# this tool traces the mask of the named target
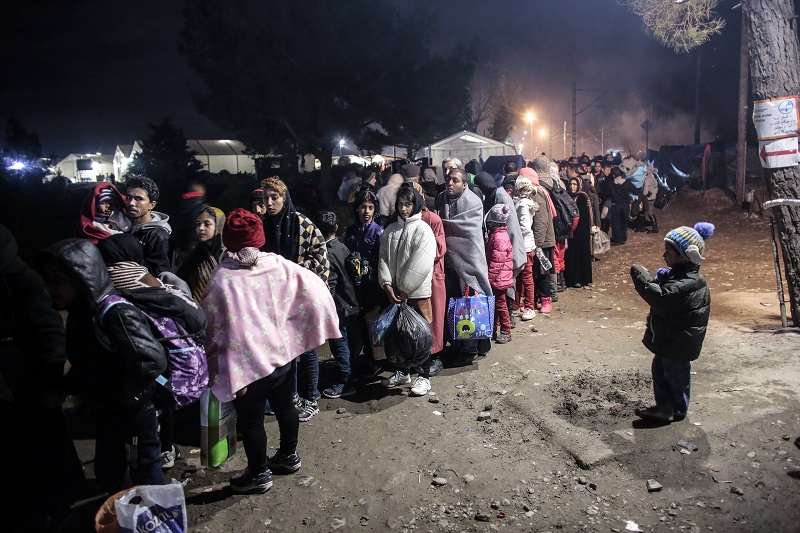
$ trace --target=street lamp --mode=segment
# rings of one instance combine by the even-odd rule
[[[339,164],[341,164],[342,151],[344,146],[345,146],[346,142],[344,138],[343,138],[341,139],[340,139],[338,144],[339,146]]]
[[[529,132],[530,130],[531,137],[533,137],[533,122],[535,117],[532,111],[525,114],[525,119],[529,122],[530,126]],[[532,154],[531,161],[534,157],[535,159],[535,154]],[[531,146],[533,149],[533,142],[531,142]]]

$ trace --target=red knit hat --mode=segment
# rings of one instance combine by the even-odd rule
[[[230,251],[237,252],[246,247],[259,248],[263,246],[266,242],[262,221],[258,216],[242,208],[237,208],[230,213],[227,217],[222,235],[222,239],[224,246]]]

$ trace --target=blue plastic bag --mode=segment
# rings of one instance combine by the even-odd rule
[[[369,325],[370,343],[375,347],[382,347],[386,333],[393,324],[397,316],[399,306],[392,303],[382,312],[380,316]]]

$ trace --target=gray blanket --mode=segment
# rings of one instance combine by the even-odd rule
[[[446,198],[438,213],[442,219],[446,239],[447,251],[445,257],[445,267],[452,269],[459,275],[462,285],[466,285],[483,294],[491,295],[492,292],[488,277],[488,268],[485,255],[485,247],[483,237],[483,205],[479,197],[467,189],[456,201],[455,214],[451,215],[450,205]]]
[[[512,199],[503,188],[498,188],[495,193],[495,199],[496,203],[504,203],[510,207],[510,215],[507,222],[508,232],[512,244],[513,252],[513,264],[515,276],[519,274],[527,263],[527,254],[525,250],[524,241],[522,234],[521,229],[516,213],[516,208]]]

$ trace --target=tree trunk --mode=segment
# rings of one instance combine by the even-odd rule
[[[759,100],[800,94],[800,46],[798,42],[797,21],[792,0],[744,0],[742,4],[748,39],[750,63],[750,75],[754,100]],[[792,207],[773,208],[779,234],[788,288],[793,326],[800,326],[800,208]],[[800,165],[777,169],[765,169],[765,180],[771,198],[797,198],[800,190]]]

